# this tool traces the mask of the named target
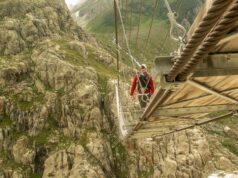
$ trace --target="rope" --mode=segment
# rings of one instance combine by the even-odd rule
[[[122,49],[119,44],[119,42],[117,36],[117,12],[119,16],[122,26],[122,28],[123,32],[127,47],[128,51],[128,55],[130,56],[133,66],[133,68],[135,68],[134,65],[135,62],[139,67],[140,65],[136,60],[131,54],[131,53],[127,39],[126,32],[125,34],[125,29],[121,13],[120,9],[118,5],[118,1],[116,0],[114,0],[115,14],[115,24],[116,40],[115,38],[117,53],[117,57],[119,61],[120,54],[120,50],[122,50]],[[119,82],[119,78],[118,77],[118,81],[116,86],[115,84],[116,94],[117,111],[118,115],[119,125],[122,136],[124,137],[128,134],[127,130],[126,130],[123,128],[125,124],[124,120],[124,116],[121,105],[120,100],[120,96],[119,92],[120,88]],[[123,75],[124,81],[126,81],[125,73],[125,69],[123,69]],[[119,72],[119,65],[118,68],[118,76],[120,75]],[[125,89],[125,85],[123,85],[124,91],[126,91]],[[125,82],[122,84],[127,83]]]
[[[168,39],[169,32],[168,30],[165,36],[165,40],[164,38],[162,47],[160,47],[160,51],[164,51],[164,49]],[[179,13],[181,9],[180,9],[182,2],[182,0],[178,1],[177,2],[176,8],[177,6],[176,10],[176,14],[180,14]]]
[[[154,8],[152,16],[152,18],[150,26],[148,35],[146,41],[145,49],[146,49],[148,44],[151,32],[154,19],[158,5],[159,0],[155,0],[154,3]]]
[[[160,137],[175,133],[181,131],[193,128],[193,127],[202,125],[212,122],[232,116],[234,114],[233,112],[229,112],[229,113],[223,115],[207,120],[207,119],[204,121],[197,122],[194,124],[180,128],[181,129],[177,129],[173,131],[172,131],[159,135],[154,135],[153,138],[155,139],[156,137]]]
[[[124,0],[119,0],[118,3],[119,1],[119,5],[121,5],[122,12],[121,10],[122,13],[122,17],[124,13],[123,10],[124,4]]]
[[[194,70],[196,66],[208,53],[212,51],[218,42],[231,30],[234,25],[233,25],[238,19],[237,10],[238,12],[238,0],[236,0],[230,9],[225,15],[224,17],[212,31],[205,40],[199,48],[192,58],[186,65],[182,71],[181,74],[178,75],[178,79],[182,81],[185,80],[186,80],[187,76]]]
[[[163,44],[161,48],[160,47],[160,51],[163,51],[167,41],[169,33],[169,32],[168,30],[165,36],[165,39],[163,40]]]
[[[125,24],[127,24],[128,16],[128,0],[126,0],[125,5]]]
[[[125,40],[127,49],[133,66],[133,69],[135,69],[135,64],[139,67],[141,66],[139,62],[132,56],[128,41],[126,34],[125,28],[121,13],[120,9],[118,5],[118,0],[115,0],[115,2],[118,12],[122,27],[123,33]]]
[[[124,137],[128,134],[127,130],[126,130],[123,128],[125,125],[123,112],[121,111],[121,107],[119,97],[120,99],[119,94],[119,89],[117,84],[115,84],[116,97],[117,109],[119,123],[119,127],[122,135]]]
[[[218,20],[223,14],[227,7],[231,2],[232,1],[222,0],[214,0],[214,1],[211,8],[209,9],[207,14],[203,19],[199,26],[195,31],[192,36],[189,40],[181,54],[176,61],[172,67],[167,77],[166,76],[167,81],[171,82],[174,81],[179,72],[183,69],[182,68],[188,61],[192,56],[199,45],[217,22]]]
[[[114,10],[115,24],[115,40],[117,48],[117,54],[116,52],[117,60],[117,65],[118,77],[117,75],[118,81],[117,79],[118,83],[118,88],[119,86],[119,61],[120,55],[119,48],[118,33],[118,25],[117,18],[118,14],[117,11],[116,4],[115,0],[114,1]]]
[[[186,33],[186,29],[176,21],[175,15],[170,6],[167,0],[164,0],[166,6],[168,10],[168,15],[170,22],[171,26],[170,31],[170,36],[174,41],[183,42],[184,37],[185,39]],[[181,30],[183,31],[183,35],[178,37],[177,39],[173,34],[173,31],[175,27],[176,27]]]
[[[149,92],[148,94],[146,93],[145,92],[148,86],[151,79],[151,78],[148,74],[147,72],[148,80],[144,88],[142,85],[138,74],[136,74],[137,76],[138,82],[141,92],[141,94],[138,94],[142,96],[142,98],[141,98],[143,102],[148,102],[149,98]],[[143,96],[145,96],[146,99],[145,100]]]

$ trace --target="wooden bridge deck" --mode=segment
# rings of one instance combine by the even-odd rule
[[[234,23],[233,29],[237,30],[230,33],[215,46],[211,54],[216,56],[209,56],[214,59],[205,60],[207,61],[206,65],[200,64],[201,69],[205,69],[198,74],[194,73],[194,76],[184,83],[170,95],[168,99],[156,108],[151,117],[145,119],[145,120],[140,128],[131,134],[131,138],[151,137],[158,136],[188,127],[191,127],[197,124],[204,122],[206,123],[215,117],[217,112],[224,113],[231,113],[230,111],[238,111],[238,47],[237,43],[238,39],[238,33],[237,31],[238,23]],[[200,22],[206,14],[211,4],[211,0],[208,0],[204,6],[200,11],[188,33],[188,40],[191,36]],[[134,113],[134,118],[130,113],[130,119],[127,119],[125,127],[128,131],[133,130],[140,120],[139,118],[143,113],[139,111]],[[168,73],[165,71],[171,69],[166,67],[161,70],[163,75]],[[156,82],[161,83],[161,80]],[[164,63],[167,63],[166,59]],[[154,69],[158,70],[160,69],[156,68]]]
[[[135,133],[133,137],[151,137],[156,135],[160,135],[181,128],[195,124],[198,122],[208,118],[212,118],[211,113],[216,113],[220,111],[238,110],[238,104],[234,103],[208,93],[187,83],[185,83],[182,87],[173,93],[162,106],[160,106],[157,110],[140,129],[140,130]],[[232,98],[238,101],[238,76],[228,76],[224,77],[207,77],[195,78],[194,80],[216,91]],[[158,116],[160,111],[164,112],[160,115],[166,115],[164,116]],[[180,116],[178,113],[182,112]],[[178,116],[172,116],[176,114]],[[130,126],[133,127],[133,124]]]

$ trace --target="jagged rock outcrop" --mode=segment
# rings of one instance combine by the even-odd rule
[[[14,66],[7,65],[8,61],[4,61],[5,69],[1,76],[1,90],[4,95],[1,99],[1,116],[4,120],[8,119],[9,121],[14,123],[14,125],[9,124],[9,128],[2,128],[0,140],[2,151],[7,153],[12,150],[12,155],[16,163],[22,164],[30,166],[31,170],[27,170],[27,174],[34,170],[32,165],[42,168],[43,177],[52,177],[52,175],[58,176],[64,168],[65,174],[74,178],[76,174],[100,177],[115,177],[111,167],[112,161],[110,146],[100,132],[103,128],[103,117],[100,104],[101,98],[99,91],[98,76],[96,70],[91,67],[83,67],[70,64],[59,46],[51,41],[46,40],[33,49],[32,54],[26,65]],[[50,144],[57,144],[58,152],[63,153],[65,149],[67,153],[73,154],[73,163],[65,162],[72,165],[72,169],[67,165],[67,169],[56,165],[50,161],[58,158],[57,153],[50,152],[56,150]],[[39,146],[44,146],[48,153],[44,156],[47,162],[34,162],[34,158],[39,157],[39,152],[37,151]],[[26,133],[27,137],[17,139],[16,143],[14,143],[15,137],[14,132]],[[27,139],[32,140],[32,150],[27,147]],[[94,172],[91,168],[93,164],[98,165]],[[83,161],[77,157],[84,155],[86,160]],[[85,162],[89,166],[82,167]],[[94,160],[89,162],[86,158]],[[70,146],[74,142],[75,147]],[[58,130],[59,134],[54,133]],[[26,79],[23,77],[26,73]],[[40,167],[38,164],[44,164]],[[8,173],[4,171],[5,176]]]
[[[4,1],[0,3],[2,21],[1,25],[0,38],[2,42],[0,46],[0,140],[0,177],[8,178],[17,177],[30,177],[33,173],[45,177],[76,177],[80,176],[97,177],[114,177],[112,155],[110,145],[107,140],[101,132],[106,122],[102,112],[99,76],[104,64],[109,64],[114,68],[116,60],[98,45],[95,39],[86,34],[72,20],[64,1],[35,1],[21,0],[19,1]],[[61,160],[56,163],[57,158]]]
[[[108,165],[108,160],[110,163],[111,156],[107,153],[110,153],[108,145],[105,144],[98,136],[94,134],[94,138],[89,136],[91,138],[84,146],[72,144],[68,149],[59,151],[51,155],[45,162],[45,168],[44,172],[43,177],[69,177],[71,178],[80,176],[81,177],[101,177],[99,178],[108,177],[115,177],[111,169]]]
[[[0,26],[0,37],[1,41],[0,48],[0,54],[9,55],[18,53],[22,51],[27,48],[35,46],[37,41],[43,38],[50,37],[54,36],[59,37],[64,34],[67,34],[77,39],[86,40],[88,36],[82,31],[80,27],[76,26],[72,19],[70,14],[63,0],[55,1],[45,1],[33,2],[29,0],[13,0],[11,1],[5,1],[1,2],[0,11],[0,16],[2,20]]]
[[[32,150],[28,148],[28,140],[26,136],[25,136],[23,137],[22,137],[17,140],[15,145],[13,145],[12,151],[14,159],[16,163],[28,164],[32,164],[34,160],[35,156],[35,152]]]

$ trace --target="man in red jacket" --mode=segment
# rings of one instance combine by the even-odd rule
[[[141,73],[136,74],[133,79],[132,84],[130,91],[130,95],[133,97],[134,92],[137,86],[138,94],[139,92],[138,97],[140,104],[141,108],[145,108],[151,96],[154,92],[154,84],[153,80],[151,76],[147,71],[147,66],[144,64],[142,64],[141,67]]]

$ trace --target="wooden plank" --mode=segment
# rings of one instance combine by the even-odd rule
[[[232,104],[229,104],[225,105],[220,105],[202,106],[190,107],[172,108],[158,108],[156,112],[154,112],[152,116],[156,117],[159,116],[178,116],[194,114],[205,113],[209,113],[221,111],[227,111],[238,110],[238,105]]]

